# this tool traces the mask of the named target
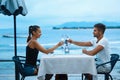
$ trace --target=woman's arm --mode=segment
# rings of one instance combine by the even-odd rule
[[[64,44],[63,43],[62,41],[58,43],[54,46],[52,48],[46,49],[42,46],[36,41],[34,41],[34,47],[40,51],[46,54],[53,52],[55,49]]]

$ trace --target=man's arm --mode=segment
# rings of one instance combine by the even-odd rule
[[[74,41],[70,39],[67,41],[78,46],[92,46],[91,42],[82,42]]]
[[[103,46],[99,45],[97,47],[92,50],[89,51],[85,49],[82,50],[82,52],[88,55],[92,55],[91,56],[95,55],[104,48]]]

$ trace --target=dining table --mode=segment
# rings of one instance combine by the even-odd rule
[[[45,55],[41,56],[40,60],[40,64],[38,73],[37,78],[39,80],[45,80],[45,74],[79,74],[88,73],[93,75],[97,75],[97,73],[95,61],[94,56],[90,56],[85,54],[52,54],[50,55]]]

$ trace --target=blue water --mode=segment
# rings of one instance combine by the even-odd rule
[[[93,39],[93,30],[91,29],[86,29],[72,30],[68,29],[70,30],[54,30],[51,28],[42,28],[42,36],[38,39],[39,43],[45,47],[46,48],[52,47],[55,44],[59,41],[61,41],[61,39],[63,36],[64,35],[68,35],[69,37],[69,38],[79,41],[88,41],[92,39]],[[11,38],[3,37],[4,34],[11,35],[13,35],[13,29],[0,29],[0,59],[12,59],[12,58],[14,55],[14,38]],[[105,37],[107,37],[110,42],[111,52],[111,53],[115,53],[120,54],[120,29],[107,29],[105,33]],[[26,38],[28,34],[27,32],[28,32],[26,28],[26,30],[22,29],[18,29],[17,32],[17,36],[24,36],[20,38],[17,38],[17,55],[21,55],[21,56],[25,55]],[[81,51],[82,47],[79,47],[74,45],[70,45],[70,51],[74,53],[76,50]],[[1,63],[0,65],[0,69],[7,68],[8,66],[13,68],[14,66],[12,62],[9,66],[8,63]],[[60,46],[57,50],[58,52],[62,51],[62,49]],[[120,66],[120,62],[118,65],[117,63],[117,68],[119,68]],[[39,57],[41,57],[42,53],[41,54],[40,52]],[[11,72],[13,72],[12,70]],[[5,71],[4,73],[6,73]],[[0,74],[2,74],[1,72]]]
[[[64,35],[68,35],[69,37],[69,38],[79,41],[88,41],[92,39],[93,39],[93,33],[92,35],[93,30],[91,29],[86,29],[70,30],[71,29],[67,30],[54,30],[51,28],[42,28],[42,36],[38,39],[39,43],[43,45],[46,49],[47,48],[51,47],[59,41],[61,41],[61,39],[63,36]],[[14,54],[14,38],[9,38],[3,37],[4,34],[11,35],[13,35],[13,30],[12,28],[10,29],[0,29],[0,59],[11,59]],[[119,38],[120,33],[120,29],[107,29],[105,33],[105,37],[107,37],[110,42],[110,45],[112,53],[115,53],[120,54],[119,51],[120,53],[120,36]],[[24,36],[20,38],[17,38],[17,55],[25,55],[25,48],[26,42],[26,38],[28,34],[27,32],[29,31],[21,29],[17,30],[17,36]],[[82,47],[73,46],[75,45],[70,45],[71,48],[69,49],[78,49]],[[60,48],[56,49],[58,50],[62,49]]]

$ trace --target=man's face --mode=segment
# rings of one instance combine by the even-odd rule
[[[96,28],[94,28],[93,33],[94,37],[99,37],[100,35],[100,30],[99,30]]]

